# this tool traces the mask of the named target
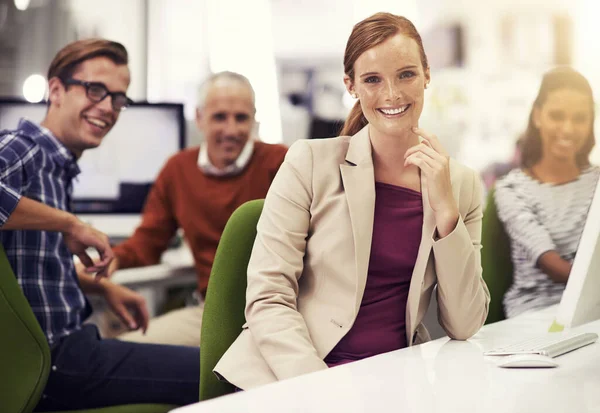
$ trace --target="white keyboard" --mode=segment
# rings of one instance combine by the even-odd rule
[[[550,357],[555,357],[593,343],[598,340],[598,335],[594,333],[547,333],[547,334],[529,339],[506,346],[497,348],[484,352],[484,355],[491,356],[501,356],[521,354],[538,354]]]

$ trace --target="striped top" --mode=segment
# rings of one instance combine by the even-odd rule
[[[559,303],[566,284],[553,281],[536,266],[537,261],[543,253],[554,250],[564,259],[570,262],[574,259],[600,172],[599,167],[587,167],[576,180],[560,185],[542,183],[528,175],[520,169],[514,170],[496,183],[495,200],[499,216],[511,240],[511,252],[514,269],[513,283],[504,297],[504,306],[507,317],[513,317],[526,311],[543,308]]]

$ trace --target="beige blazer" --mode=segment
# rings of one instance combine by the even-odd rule
[[[240,335],[220,360],[214,370],[220,376],[240,388],[247,389],[326,368],[323,359],[350,329],[359,311],[367,277],[373,228],[375,197],[375,180],[368,126],[355,135],[328,139],[298,141],[292,145],[267,194],[248,268],[248,282],[245,313],[247,322]],[[430,302],[431,295],[437,284],[438,316],[441,325],[451,338],[466,339],[473,335],[483,324],[488,312],[489,293],[483,280],[480,262],[482,209],[480,180],[475,172],[451,160],[450,168],[453,193],[459,207],[460,217],[455,230],[443,239],[435,240],[435,219],[428,200],[427,188],[422,181],[422,193],[424,216],[422,238],[410,285],[406,315],[407,344],[411,345],[430,339],[421,322]]]

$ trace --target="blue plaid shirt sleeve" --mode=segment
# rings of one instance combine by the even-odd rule
[[[0,137],[0,228],[4,225],[20,201],[21,195],[27,187],[27,177],[31,172],[35,171],[36,165],[36,157],[39,153],[39,147],[32,141],[21,139],[16,139],[17,135],[13,133],[10,133]]]
[[[82,323],[91,314],[91,308],[79,286],[71,252],[65,244],[62,233],[53,231],[0,230],[0,242],[4,247],[8,259],[21,288],[50,344],[81,328]],[[73,179],[79,171],[74,155],[48,130],[27,120],[20,120],[18,129],[0,133],[0,208],[3,214],[0,224],[6,221],[18,202],[21,195],[60,210],[68,211]]]

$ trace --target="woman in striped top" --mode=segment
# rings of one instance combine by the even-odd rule
[[[540,90],[532,108],[522,150],[522,169],[514,170],[496,184],[495,200],[500,218],[511,240],[512,257],[514,268],[513,283],[503,298],[506,317],[513,317],[526,311],[543,308],[558,303],[565,288],[600,172],[600,168],[590,165],[589,155],[595,143],[593,127],[594,121],[594,106],[592,90],[587,80],[578,72],[570,68],[563,67],[551,70],[544,75]]]

